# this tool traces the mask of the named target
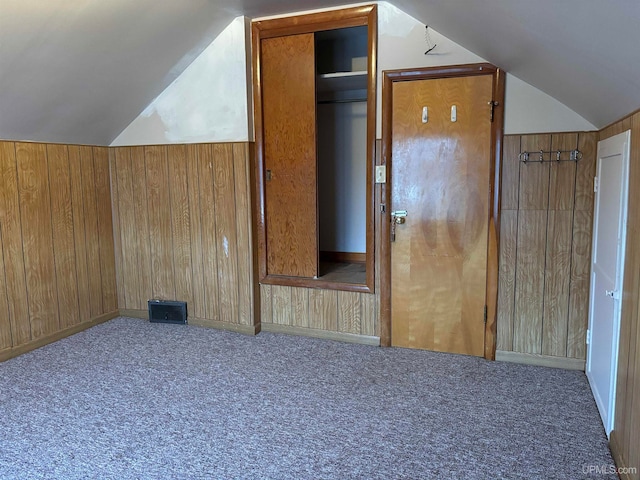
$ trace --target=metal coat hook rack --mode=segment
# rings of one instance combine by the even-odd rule
[[[526,151],[519,153],[519,160],[526,164],[530,162],[537,163],[553,163],[571,161],[576,162],[582,158],[584,154],[575,148],[574,150],[567,150],[545,151],[542,150],[530,152]],[[548,155],[548,159],[544,157]]]

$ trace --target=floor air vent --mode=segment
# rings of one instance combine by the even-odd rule
[[[174,301],[149,300],[148,303],[149,317],[149,321],[153,323],[162,323],[183,324],[187,324],[187,309],[186,302]]]

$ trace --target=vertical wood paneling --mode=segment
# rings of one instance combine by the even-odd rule
[[[118,221],[120,233],[121,249],[119,256],[122,262],[121,266],[122,272],[122,285],[118,288],[123,290],[124,302],[120,307],[129,309],[140,308],[139,301],[141,297],[140,283],[141,275],[139,268],[139,251],[137,247],[137,236],[136,232],[139,227],[133,191],[133,174],[131,154],[131,148],[116,148],[114,157],[117,183],[118,198],[113,200],[118,202],[117,209],[120,215]]]
[[[217,144],[213,146],[214,164],[214,202],[216,210],[215,229],[217,242],[218,262],[217,270],[219,291],[220,320],[229,323],[238,321],[238,286],[237,263],[238,259],[237,246],[234,177],[233,148],[231,144]]]
[[[237,252],[252,252],[251,223],[251,196],[249,166],[249,149],[246,143],[235,143],[233,147],[233,155],[235,182],[235,205],[237,236]],[[237,262],[238,278],[238,310],[239,322],[244,325],[250,325],[253,321],[252,317],[253,293],[252,255],[244,255],[238,254]]]
[[[59,318],[51,216],[51,203],[47,170],[46,145],[39,144],[16,143],[16,154],[18,177],[18,188],[20,203],[20,213],[23,237],[24,263],[32,338],[37,338],[48,335],[60,330]]]
[[[547,238],[544,286],[544,300],[542,334],[542,355],[567,356],[567,347],[569,299],[569,292],[572,244],[573,211],[555,210],[549,212],[547,228]]]
[[[500,237],[499,282],[498,294],[497,327],[497,350],[511,351],[513,347],[513,331],[515,288],[516,255],[518,216],[517,210],[502,210],[501,214]]]
[[[574,210],[571,270],[570,285],[570,301],[568,321],[567,356],[572,358],[586,359],[586,346],[585,342],[588,320],[589,292],[594,197],[593,186],[593,179],[595,175],[597,146],[597,134],[593,132],[579,133],[578,140],[578,148],[583,154],[582,159],[577,163]]]
[[[600,139],[602,140],[618,134],[623,132],[632,128],[633,117],[629,116],[611,125],[600,131]]]
[[[147,185],[147,200],[149,231],[149,240],[151,256],[151,273],[152,297],[156,299],[163,299],[168,300],[175,299],[175,272],[172,253],[173,249],[171,219],[171,206],[166,146],[154,146],[145,148],[144,152],[145,158],[145,166]]]
[[[518,210],[520,178],[520,169],[521,163],[519,160],[519,155],[521,151],[520,140],[520,136],[507,136],[504,138],[503,149],[502,174],[501,203],[502,210]]]
[[[498,317],[498,350],[584,359],[584,345],[586,332],[591,232],[591,213],[593,202],[593,180],[596,134],[587,132],[537,135],[507,136],[505,142],[502,182],[502,197]],[[536,163],[537,155],[531,154],[528,164],[517,161],[519,151],[560,150],[572,150],[576,148],[582,152],[583,158],[576,162]],[[545,154],[545,161],[556,157]],[[519,167],[519,176],[512,174]],[[517,191],[518,201],[514,201]]]
[[[12,334],[9,310],[7,298],[5,273],[3,267],[0,270],[0,350],[12,347]],[[0,248],[0,266],[4,266],[3,250]],[[2,246],[2,232],[0,228],[0,247]]]
[[[594,132],[579,133],[578,148],[584,155],[577,165],[575,193],[575,209],[593,211],[594,194],[593,190],[596,167],[597,143],[597,136]]]
[[[71,188],[75,252],[76,262],[76,274],[78,285],[79,318],[83,321],[91,318],[91,301],[89,287],[88,258],[85,223],[84,204],[84,191],[82,179],[80,147],[76,146],[68,146],[71,177]]]
[[[111,197],[107,187],[103,195],[95,183],[91,147],[15,142],[0,142],[0,317],[0,349],[11,356],[11,349],[28,347],[32,342],[58,338],[80,323],[93,320],[105,313],[100,297],[96,306],[92,305],[90,296],[92,287],[103,282],[115,285],[113,262],[101,271],[94,272],[89,269],[100,261],[100,251],[101,233],[87,226],[102,208],[109,208]],[[106,246],[106,252],[113,256],[113,246]],[[106,159],[107,149],[101,149]],[[112,242],[111,234],[105,241]]]
[[[640,270],[638,266],[640,262],[640,112],[601,132],[600,139],[604,139],[631,128],[631,153],[629,171],[628,217],[622,302],[616,395],[615,423],[611,438],[611,445],[614,456],[621,467],[637,467],[640,463],[640,387]],[[627,477],[636,479],[640,478],[640,474],[636,472]]]
[[[292,325],[291,312],[292,293],[291,295],[292,287],[272,285],[271,287],[272,303],[272,323],[291,326]]]
[[[119,147],[113,150],[111,167],[114,180],[113,216],[119,241],[114,245],[122,270],[123,295],[126,309],[145,310],[147,300],[154,297],[187,301],[188,315],[202,322],[215,321],[245,326],[254,325],[250,197],[249,180],[249,150],[246,144],[199,144],[144,147]]]
[[[111,196],[108,148],[94,147],[94,168],[95,188],[97,200],[97,215],[99,242],[102,301],[102,312],[111,312],[118,309],[115,263],[113,220],[111,206]]]
[[[360,294],[355,292],[338,291],[338,331],[347,333],[360,334],[361,330],[361,319]]]
[[[519,199],[518,208],[521,210],[546,210],[548,206],[549,194],[549,163],[539,163],[535,162],[535,155],[532,155],[529,162],[521,164],[519,179]],[[526,135],[521,137],[521,147],[522,151],[537,151],[541,150],[548,151],[550,148],[551,135]]]
[[[625,276],[631,277],[628,288],[630,292],[636,292],[635,298],[626,296],[623,291],[623,296],[628,298],[627,303],[635,302],[633,308],[626,307],[630,314],[624,314],[625,306],[623,302],[622,322],[624,326],[623,332],[629,332],[629,343],[620,354],[620,361],[627,364],[626,370],[627,376],[623,377],[627,384],[621,384],[619,390],[624,392],[622,396],[624,400],[621,422],[616,421],[616,427],[620,424],[626,433],[623,437],[627,451],[628,465],[640,466],[640,451],[637,447],[640,443],[640,277],[638,266],[640,262],[640,113],[636,113],[631,119],[631,155],[630,162],[633,167],[630,171],[629,188],[629,204],[633,204],[634,208],[630,211],[631,237],[627,237],[626,248],[632,249],[631,258],[636,260],[632,263],[625,260]],[[636,473],[636,477],[640,479],[640,473]]]
[[[559,162],[549,164],[550,168],[549,209],[556,210],[573,210],[574,206],[574,198],[576,175],[576,162]],[[570,151],[576,149],[578,145],[578,134],[572,134],[552,135],[551,151]],[[568,158],[568,154],[564,153],[560,158]]]
[[[585,342],[588,318],[590,273],[590,265],[592,238],[592,228],[593,220],[591,211],[583,210],[574,211],[573,227],[572,254],[570,285],[570,299],[568,321],[567,356],[571,358],[586,359],[586,346]]]
[[[202,230],[202,249],[203,277],[206,312],[206,318],[215,320],[219,320],[220,316],[218,289],[217,259],[218,255],[216,248],[217,242],[215,237],[216,229],[216,208],[215,203],[213,154],[211,145],[200,145],[198,150],[199,168],[199,181]]]
[[[514,317],[514,334],[513,347],[517,352],[541,354],[543,301],[545,262],[547,211],[533,210],[522,210],[519,214],[517,239],[516,278]]]
[[[98,210],[95,185],[95,174],[94,169],[93,148],[82,146],[80,149],[82,182],[83,188],[83,199],[85,219],[85,237],[87,244],[87,254],[88,282],[90,301],[90,310],[92,318],[98,315],[103,311],[102,298],[102,288],[100,254],[99,243]]]
[[[189,204],[188,163],[188,150],[186,145],[173,145],[168,147],[168,177],[170,181],[170,209],[172,233],[173,257],[175,284],[175,300],[186,301],[189,306],[194,304],[192,277],[191,244],[191,218]]]
[[[190,307],[188,304],[189,314],[198,318],[207,318],[205,296],[203,262],[202,233],[201,209],[200,203],[199,152],[199,147],[195,145],[189,145],[187,148],[187,175],[189,188],[188,193],[190,229],[190,245],[192,264],[192,290],[193,303]]]
[[[137,268],[134,278],[129,279],[133,287],[137,286],[137,293],[132,302],[127,308],[137,309],[146,309],[148,300],[153,298],[151,255],[151,241],[149,229],[149,219],[145,153],[144,147],[132,147],[130,151],[131,165],[131,177],[133,205],[133,238],[136,242],[128,247],[133,249],[137,257]]]
[[[260,306],[261,323],[273,323],[273,313],[272,294],[271,285],[261,285],[260,288],[261,301]]]
[[[25,344],[31,339],[31,330],[28,305],[24,264],[23,241],[20,216],[20,207],[17,180],[17,169],[15,151],[15,144],[11,142],[0,142],[0,216],[2,231],[2,244],[7,293],[7,298],[13,346]]]
[[[291,307],[292,325],[298,327],[309,327],[309,288],[291,288]]]
[[[111,191],[111,203],[114,252],[115,272],[115,278],[117,294],[116,306],[126,307],[124,292],[124,282],[122,258],[122,243],[120,225],[119,198],[118,189],[118,181],[116,164],[116,153],[119,148],[109,148],[109,171]],[[74,209],[74,223],[75,221],[75,211]]]
[[[338,295],[336,290],[324,290],[312,289],[309,293],[310,299],[309,327],[322,330],[334,331],[338,331]]]
[[[54,254],[60,321],[60,327],[65,328],[80,323],[77,274],[75,252],[75,247],[70,170],[68,150],[67,145],[47,145],[48,171],[50,188]]]
[[[629,298],[623,293],[623,297],[627,297],[627,302],[634,304],[629,314],[624,313],[625,306],[623,302],[622,324],[624,333],[628,332],[629,344],[619,354],[619,363],[624,363],[628,366],[618,373],[618,379],[624,379],[618,383],[618,390],[623,400],[620,410],[615,410],[620,417],[620,421],[616,420],[616,428],[624,429],[623,439],[629,466],[640,466],[640,451],[637,447],[640,443],[640,273],[638,267],[640,263],[640,112],[631,117],[631,155],[630,162],[633,167],[630,171],[629,188],[629,204],[635,206],[629,213],[631,228],[631,237],[627,236],[626,248],[631,250],[631,261],[625,259],[625,278],[628,270],[630,279],[628,291],[637,293]],[[636,472],[636,477],[640,480],[640,473]],[[628,374],[621,378],[621,374]]]
[[[362,315],[361,324],[361,329],[360,333],[363,335],[372,336],[376,336],[377,313],[378,312],[377,305],[377,296],[373,294],[363,294],[361,296],[361,311]]]
[[[640,222],[639,207],[631,207],[632,195],[630,195],[629,202],[628,219],[630,224],[627,228],[627,251],[625,255],[625,264],[631,268],[625,267],[619,345],[615,416],[615,423],[614,430],[618,430],[619,437],[627,445],[630,440],[630,433],[628,427],[631,423],[632,404],[634,383],[632,379],[636,378],[640,371],[636,369],[636,361],[640,362],[637,352],[638,346],[636,339],[636,334],[640,324],[638,317],[640,313],[640,271],[637,267],[640,263],[640,250],[628,240],[635,239],[640,239]],[[633,168],[630,168],[631,173],[629,180],[633,179]],[[635,288],[639,289],[637,293],[633,292]],[[635,197],[640,197],[640,191]]]

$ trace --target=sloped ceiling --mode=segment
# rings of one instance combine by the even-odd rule
[[[281,0],[0,0],[0,138],[6,139],[107,145],[238,15],[253,17],[345,4],[345,1]],[[554,97],[600,128],[640,107],[640,57],[638,25],[640,21],[640,2],[631,0],[393,0],[393,4],[480,56]]]
[[[640,108],[640,2],[634,0],[396,0],[395,5],[475,53],[555,98],[600,128]]]

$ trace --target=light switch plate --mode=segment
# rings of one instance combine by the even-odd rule
[[[386,183],[386,166],[384,165],[379,165],[375,167],[375,183],[379,184]]]

